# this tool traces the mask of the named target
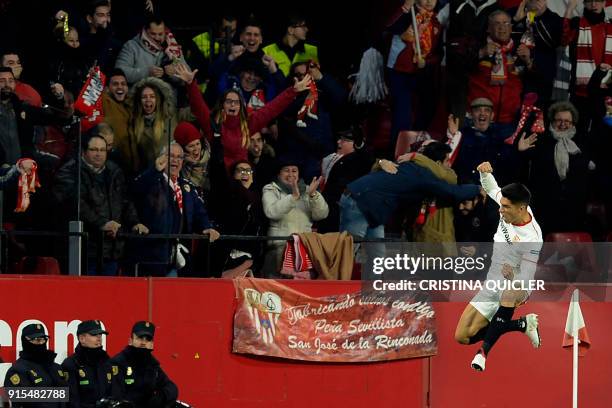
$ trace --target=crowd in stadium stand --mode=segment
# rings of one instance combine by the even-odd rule
[[[326,41],[313,45],[308,35],[312,22],[294,12],[274,20],[284,35],[273,41],[263,41],[264,28],[255,15],[238,18],[240,9],[217,15],[213,29],[177,36],[154,1],[129,2],[117,7],[108,0],[50,2],[35,20],[47,29],[36,50],[44,60],[44,66],[30,67],[18,41],[0,41],[0,180],[3,191],[3,230],[68,231],[68,221],[81,220],[87,233],[84,274],[217,277],[223,272],[252,270],[256,276],[278,277],[285,243],[280,241],[217,240],[225,235],[279,236],[316,231],[322,233],[348,231],[356,238],[398,237],[417,242],[491,242],[497,221],[497,207],[480,193],[477,165],[488,160],[500,185],[522,181],[532,192],[532,207],[544,233],[585,230],[596,240],[604,240],[612,224],[612,161],[606,157],[612,149],[612,4],[603,0],[570,0],[568,5],[559,0],[408,0],[392,2],[394,10],[375,42],[383,61],[378,68],[365,54],[358,75],[336,77],[327,71],[337,61],[320,59]],[[2,272],[23,271],[25,259],[55,256],[66,273],[67,239],[44,239],[9,235],[1,241],[10,251]],[[388,95],[378,100],[355,102],[352,91],[368,63],[383,72]],[[138,239],[135,234],[206,234],[212,246],[203,241]],[[28,21],[5,1],[0,11],[7,30],[18,21]],[[30,196],[22,185],[35,173],[41,186]],[[465,245],[459,251],[473,256],[474,246]]]

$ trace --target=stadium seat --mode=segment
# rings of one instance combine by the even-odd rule
[[[427,137],[431,137],[425,132],[404,130],[399,132],[398,137],[396,144],[394,156],[395,159],[404,154],[412,151],[411,149],[415,143],[421,141],[420,136],[422,138],[423,133],[427,134]]]
[[[19,274],[51,275],[60,275],[60,268],[57,259],[50,257],[39,257],[33,256],[31,257],[23,257],[14,267],[14,274]]]
[[[606,239],[607,242],[612,242],[612,231],[609,231]]]

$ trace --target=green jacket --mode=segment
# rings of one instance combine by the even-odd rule
[[[291,61],[286,53],[281,49],[277,43],[273,43],[263,48],[263,52],[273,58],[284,75],[288,76],[292,65],[299,62],[306,62],[312,60],[318,63],[318,50],[316,46],[304,43],[304,52],[297,52],[294,56],[293,60]]]
[[[432,216],[428,216],[425,223],[422,227],[415,230],[413,238],[415,242],[437,243],[442,244],[444,256],[456,256],[454,221],[453,207],[438,208]],[[445,167],[420,154],[416,154],[412,161],[419,166],[426,168],[432,172],[437,178],[451,184],[457,184],[457,176],[453,170]]]
[[[209,32],[204,32],[194,37],[192,40],[196,45],[198,49],[207,60],[210,57],[211,45],[210,46],[211,41]],[[213,55],[219,54],[219,49],[220,45],[216,40],[214,43],[214,51]]]

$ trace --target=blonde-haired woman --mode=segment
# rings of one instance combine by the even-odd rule
[[[173,93],[170,85],[158,78],[148,77],[135,84],[131,91],[131,113],[128,128],[128,137],[127,144],[118,146],[124,162],[129,164],[132,172],[137,173],[153,165],[162,148],[168,144],[168,134],[172,135],[176,126],[176,110]]]

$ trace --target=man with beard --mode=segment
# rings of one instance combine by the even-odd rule
[[[1,58],[1,66],[11,68],[13,72],[16,81],[15,92],[19,99],[33,106],[39,107],[42,106],[42,99],[39,93],[31,86],[25,83],[20,80],[23,69],[19,54],[15,51],[5,51]]]
[[[88,24],[88,32],[80,33],[80,42],[83,49],[88,51],[89,60],[97,62],[101,69],[106,75],[112,68],[120,48],[121,44],[113,35],[111,24],[111,8],[110,1],[106,0],[93,0],[89,4],[86,14],[86,20]]]
[[[123,160],[127,159],[125,152],[129,152],[128,126],[130,114],[129,109],[126,103],[128,92],[128,88],[127,79],[124,72],[119,69],[114,69],[111,73],[107,81],[107,88],[103,95],[103,104],[104,122],[111,126],[114,134],[114,144],[119,156],[120,165],[123,167]]]
[[[45,109],[35,107],[21,101],[15,93],[16,81],[12,69],[7,67],[0,67],[0,166],[4,164],[14,164],[20,157],[33,157],[35,152],[32,141],[34,137],[34,125],[63,124],[68,121],[67,117],[62,118],[64,99],[64,90],[60,84],[54,84],[52,91],[55,97],[53,103],[55,109]]]
[[[166,80],[171,83],[175,83],[179,80],[175,76],[175,65],[179,63],[186,64],[181,48],[161,17],[151,15],[146,22],[142,32],[124,44],[117,58],[116,67],[124,71],[129,84],[131,85],[147,77],[151,76]]]
[[[584,151],[586,139],[586,135],[577,134],[576,126],[578,122],[578,110],[569,102],[562,101],[551,105],[548,112],[549,126],[548,130],[540,136],[523,137],[518,144],[518,149],[522,152],[524,175],[528,186],[533,192],[533,209],[537,213],[544,233],[567,231],[578,231],[583,229],[587,192],[588,159]]]
[[[114,392],[114,397],[132,402],[135,408],[153,408],[162,407],[174,402],[178,396],[178,390],[176,386],[168,377],[162,369],[157,359],[153,357],[155,326],[152,322],[140,321],[134,324],[128,346],[111,360],[112,370],[116,377],[118,392]]]
[[[467,123],[459,132],[458,127],[458,121],[451,117],[447,134],[453,146],[458,146],[453,153],[454,159],[453,167],[459,178],[477,184],[479,180],[479,175],[475,170],[478,164],[484,161],[489,161],[495,166],[498,180],[503,184],[507,184],[516,178],[518,165],[516,149],[511,145],[504,143],[504,136],[500,134],[498,126],[493,123],[495,116],[493,103],[490,99],[479,97],[470,102],[471,123]]]
[[[62,365],[68,383],[70,396],[69,407],[82,408],[94,408],[98,400],[112,395],[113,374],[109,362],[110,358],[102,346],[102,335],[108,335],[107,331],[103,329],[99,320],[87,320],[78,325],[77,330],[78,344],[73,355],[65,359]]]
[[[55,362],[56,353],[47,349],[47,342],[49,338],[42,324],[29,324],[22,329],[21,340],[23,349],[20,353],[20,357],[9,369],[6,374],[4,382],[4,387],[35,387],[39,388],[60,387],[66,387],[67,384],[64,373],[60,365]],[[45,403],[35,403],[13,404],[14,407],[64,407],[65,403]]]

